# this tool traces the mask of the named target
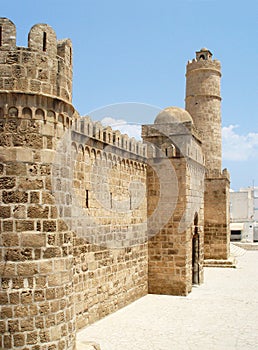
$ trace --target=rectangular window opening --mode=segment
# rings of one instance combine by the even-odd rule
[[[0,48],[2,45],[2,26],[0,26]]]
[[[45,52],[47,47],[46,43],[47,45],[47,41],[46,38],[47,40],[47,36],[46,32],[43,32],[43,51]]]
[[[112,210],[113,205],[112,194],[110,191],[110,206]]]
[[[89,208],[89,190],[86,190],[86,201],[85,199],[86,208]]]

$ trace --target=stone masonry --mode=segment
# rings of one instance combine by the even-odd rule
[[[229,227],[229,189],[230,183],[228,171],[221,171],[222,154],[221,145],[221,102],[220,89],[221,67],[219,60],[212,60],[212,54],[208,49],[204,48],[196,53],[196,59],[188,62],[186,76],[186,97],[185,101],[186,109],[192,116],[195,126],[202,134],[202,148],[205,158],[206,171],[204,204],[205,208],[204,217],[204,250],[206,259],[227,259],[229,256],[229,242],[230,238]]]
[[[148,144],[155,145],[156,151],[152,166],[148,167],[147,179],[148,197],[148,216],[152,218],[158,205],[162,208],[154,220],[148,220],[148,230],[149,236],[155,227],[155,222],[159,224],[160,229],[157,234],[150,236],[148,246],[149,273],[148,277],[149,285],[149,293],[181,295],[186,295],[191,291],[193,283],[201,283],[203,279],[203,219],[203,206],[204,167],[199,136],[193,125],[191,116],[185,111],[179,108],[169,107],[162,111],[156,118],[153,125],[143,125],[142,137]],[[169,169],[174,169],[175,173],[169,179]],[[165,174],[165,181],[160,173]],[[168,190],[169,186],[172,191]]]
[[[37,24],[30,30],[27,48],[16,46],[16,27],[8,18],[0,18],[0,253],[1,290],[0,349],[48,350],[76,349],[75,332],[148,293],[187,295],[194,284],[203,283],[203,257],[227,258],[228,251],[228,173],[220,169],[220,130],[219,63],[204,57],[209,51],[201,51],[203,58],[188,64],[186,110],[174,107],[167,108],[156,117],[154,124],[142,126],[143,143],[93,121],[88,117],[81,117],[72,104],[72,45],[69,39],[57,41],[55,31],[46,24]],[[214,130],[214,134],[207,134],[207,130]],[[198,91],[198,83],[203,90]]]

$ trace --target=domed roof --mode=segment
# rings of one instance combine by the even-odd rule
[[[181,108],[172,106],[168,107],[163,110],[157,115],[155,119],[154,124],[163,124],[180,123],[189,122],[193,123],[193,121],[191,115],[185,110]]]

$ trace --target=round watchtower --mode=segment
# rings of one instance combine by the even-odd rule
[[[221,103],[220,88],[221,68],[220,61],[212,59],[212,54],[207,48],[202,48],[201,50],[196,52],[196,59],[188,62],[186,73],[186,91],[185,108],[191,115],[197,129],[203,133],[203,150],[205,157],[207,170],[212,172],[217,171],[221,172]]]
[[[72,248],[72,234],[64,223],[59,220],[53,192],[52,179],[53,165],[57,142],[71,126],[76,113],[71,103],[72,95],[72,52],[70,40],[57,41],[55,31],[47,24],[37,24],[31,28],[28,39],[28,47],[16,47],[16,27],[8,18],[0,18],[0,229],[1,233],[0,256],[1,304],[3,320],[0,337],[0,349],[75,349],[75,329],[74,308],[72,297],[73,282],[71,277],[73,265]]]

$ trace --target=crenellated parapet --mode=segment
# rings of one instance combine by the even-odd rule
[[[219,171],[218,169],[213,169],[215,170],[207,170],[206,173],[206,178],[208,179],[225,180],[229,183],[230,183],[230,174],[228,170],[227,169],[223,169],[223,171]]]
[[[130,157],[130,154],[138,156],[142,158],[147,158],[147,145],[139,141],[134,138],[129,138],[127,134],[123,134],[118,130],[114,130],[109,126],[104,126],[98,121],[92,121],[89,116],[86,116],[75,119],[73,126],[74,131],[79,134],[83,137],[85,136],[94,140],[99,141],[103,144],[103,147],[110,146],[115,149],[115,148],[119,149],[128,153],[128,157]]]
[[[220,61],[215,59],[213,60],[202,60],[192,59],[194,60],[189,60],[187,66],[187,73],[188,73],[196,69],[205,69],[217,71],[218,74],[221,75],[220,69],[221,71],[221,65]]]
[[[188,62],[186,69],[186,76],[187,80],[186,91],[186,97],[189,101],[185,101],[189,104],[193,96],[197,96],[200,98],[205,99],[214,98],[220,101],[221,100],[220,89],[221,65],[219,61],[212,59],[212,54],[207,48],[202,48],[201,50],[196,52],[196,58]]]
[[[99,122],[94,122],[88,117],[81,118],[75,110],[71,103],[72,97],[72,44],[69,39],[57,40],[55,31],[48,24],[37,24],[32,27],[28,36],[28,47],[16,47],[16,28],[13,22],[6,18],[0,18],[0,91],[1,95],[0,112],[0,118],[34,119],[43,121],[48,126],[49,132],[52,127],[52,134],[56,128],[70,128],[86,136],[126,151],[132,154],[144,157],[147,155],[146,146],[134,139],[122,134],[118,130],[114,130],[110,127],[104,126]]]
[[[68,39],[58,41],[54,30],[48,24],[37,24],[32,27],[28,36],[28,47],[16,47],[16,27],[8,18],[0,18],[0,92],[4,91],[8,91],[39,94],[40,95],[48,95],[53,97],[57,97],[70,103],[72,99],[72,42]]]

